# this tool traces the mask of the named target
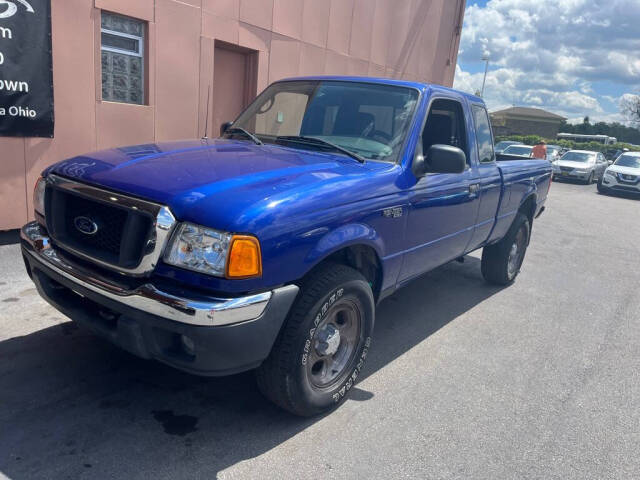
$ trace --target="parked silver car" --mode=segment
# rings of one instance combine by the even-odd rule
[[[530,158],[531,156],[533,147],[528,145],[520,144],[515,144],[507,147],[502,153],[504,155],[509,155],[520,156],[524,158]]]
[[[495,145],[494,150],[496,154],[500,154],[503,153],[506,148],[512,145],[521,145],[522,143],[523,142],[511,141],[501,141]]]
[[[556,145],[546,145],[547,153],[547,160],[553,163],[561,157],[561,147]]]
[[[553,175],[554,179],[558,178],[580,180],[584,181],[587,184],[591,184],[594,180],[601,179],[603,176],[608,164],[603,154],[595,151],[575,150],[571,150],[566,153],[557,161],[553,163]]]

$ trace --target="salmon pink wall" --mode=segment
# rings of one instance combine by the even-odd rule
[[[257,58],[257,92],[284,76],[323,74],[383,76],[452,85],[465,0],[52,0],[52,33],[54,76],[55,130],[54,139],[30,139],[0,138],[0,230],[17,228],[32,217],[32,186],[43,169],[59,160],[93,150],[131,144],[202,136],[208,109],[209,136],[215,136],[219,126],[211,123],[211,98],[207,109],[207,89],[212,86],[212,98],[216,92],[213,84],[214,46],[216,40],[253,50]],[[146,53],[147,91],[147,105],[134,105],[105,102],[101,100],[100,41],[100,13],[102,9],[148,21]]]

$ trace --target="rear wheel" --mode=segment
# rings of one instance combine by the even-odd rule
[[[530,228],[528,217],[522,213],[518,212],[512,225],[503,239],[498,243],[488,246],[483,249],[481,268],[483,276],[488,282],[500,285],[507,285],[514,281],[519,272],[524,259],[529,240]]]
[[[300,296],[296,301],[270,355],[256,372],[258,385],[263,394],[281,408],[300,416],[311,416],[331,409],[340,404],[354,384],[362,368],[370,346],[374,320],[374,298],[368,282],[359,272],[343,265],[329,264],[311,275],[302,283]]]

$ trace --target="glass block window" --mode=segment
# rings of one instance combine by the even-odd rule
[[[102,99],[106,101],[139,104],[144,104],[144,44],[145,22],[131,18],[102,11],[101,22],[101,52],[102,74]]]

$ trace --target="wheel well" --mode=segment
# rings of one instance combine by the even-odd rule
[[[365,245],[353,245],[339,250],[333,253],[324,259],[311,270],[314,271],[319,267],[327,263],[336,263],[345,265],[355,269],[362,274],[371,286],[376,302],[379,297],[382,284],[382,268],[380,260],[376,252],[372,247]]]
[[[530,227],[532,226],[536,207],[536,201],[534,195],[530,195],[520,207],[518,211],[524,213],[528,217],[529,221]]]
[[[528,241],[530,241],[536,207],[535,195],[532,194],[526,199],[524,203],[520,206],[519,211],[526,215],[529,221],[529,237]]]

